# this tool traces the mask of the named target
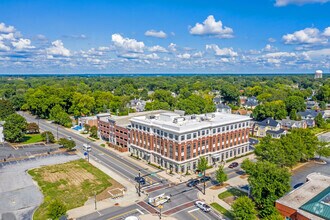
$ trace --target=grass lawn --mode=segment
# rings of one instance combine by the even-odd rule
[[[19,143],[23,144],[30,144],[34,143],[41,142],[43,141],[41,135],[42,134],[29,134],[25,135],[22,141],[22,142]]]
[[[36,211],[34,214],[33,219],[38,220],[42,220],[47,219],[48,206],[52,201],[57,199],[65,204],[67,210],[82,206],[86,202],[88,198],[94,195],[94,193],[99,194],[107,188],[111,186],[110,182],[111,178],[98,169],[82,159],[57,165],[48,166],[30,170],[28,172],[38,184],[44,196],[44,201]]]
[[[234,219],[234,218],[231,212],[227,210],[217,203],[211,203],[210,205],[215,209],[224,215],[228,218],[230,219]]]
[[[247,193],[244,192],[235,188],[230,188],[230,189],[226,191],[219,194],[218,197],[219,199],[223,199],[234,196],[240,197],[243,196],[247,196]]]

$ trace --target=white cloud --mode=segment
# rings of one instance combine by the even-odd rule
[[[212,45],[206,45],[206,50],[210,50],[214,51],[214,52],[216,56],[229,57],[234,57],[238,56],[238,53],[233,50],[233,48],[219,48],[219,46],[214,44],[210,44]]]
[[[54,56],[62,56],[67,57],[71,56],[70,49],[69,51],[66,47],[65,49],[63,42],[60,40],[55,40],[57,41],[53,41],[52,44],[53,46],[46,49],[46,51],[49,56],[49,58],[52,58],[54,54]]]
[[[150,47],[149,46],[148,51],[153,52],[157,52],[164,53],[168,52],[165,48],[158,45],[154,46]]]
[[[264,57],[269,58],[274,58],[289,57],[295,57],[296,55],[295,53],[291,52],[272,52],[274,53],[269,53],[264,55]]]
[[[326,49],[314,50],[313,50],[305,52],[309,57],[313,58],[317,58],[326,57],[330,58],[330,48],[324,48]]]
[[[276,41],[276,39],[270,37],[269,39],[268,37],[268,41],[271,43],[277,42]]]
[[[12,46],[16,48],[15,49],[19,50],[30,49],[35,48],[35,47],[31,45],[31,40],[29,39],[20,38],[18,41],[14,42],[12,42]]]
[[[10,49],[10,47],[6,46],[1,40],[0,43],[0,51],[9,51]]]
[[[305,29],[297,31],[291,34],[287,34],[282,37],[283,40],[285,44],[322,44],[327,43],[328,40],[321,35],[319,30],[316,28],[305,28]]]
[[[168,46],[168,49],[172,52],[176,52],[177,51],[177,47],[176,49],[177,45],[173,43],[169,43],[171,44]]]
[[[199,58],[203,57],[203,55],[204,53],[200,51],[195,53],[191,56],[195,58]]]
[[[281,7],[282,6],[286,6],[290,4],[299,5],[301,5],[313,3],[325,3],[330,1],[330,0],[276,0],[275,6]]]
[[[272,52],[277,51],[277,48],[269,44],[267,44],[263,49],[263,51],[268,52]]]
[[[185,59],[190,59],[191,55],[188,53],[183,53],[185,54],[181,54],[177,55],[178,58]]]
[[[204,24],[196,23],[195,26],[190,29],[190,34],[195,35],[203,35],[214,36],[220,38],[232,38],[233,36],[233,29],[228,27],[223,26],[222,21],[215,21],[215,19],[213,15],[209,15],[205,21],[202,23]]]
[[[329,27],[325,28],[325,29],[323,33],[324,36],[329,37],[330,37],[330,27]]]
[[[145,32],[145,36],[160,38],[166,38],[167,36],[167,34],[161,30],[162,31],[151,30],[149,30]]]
[[[116,47],[122,50],[130,52],[143,53],[143,50],[145,46],[143,42],[138,42],[137,40],[123,37],[119,34],[113,34],[112,37],[112,41]]]
[[[8,40],[12,41],[15,40],[15,37],[13,33],[10,33],[6,34],[0,34],[0,40]]]
[[[3,23],[0,23],[0,33],[11,33],[15,32],[15,28],[12,26],[7,26]]]
[[[159,59],[159,56],[155,53],[147,54],[131,53],[124,53],[126,54],[121,54],[118,56],[123,58],[130,59],[147,60],[155,60]]]

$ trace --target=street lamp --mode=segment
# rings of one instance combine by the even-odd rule
[[[161,209],[164,207],[161,205],[158,206],[159,210],[159,219],[161,219]]]

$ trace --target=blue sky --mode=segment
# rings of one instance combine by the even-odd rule
[[[103,1],[82,0],[78,1],[52,0],[0,1],[0,73],[7,73],[177,73],[199,73],[240,73],[313,72],[316,68],[330,73],[330,0],[218,0],[175,0]]]

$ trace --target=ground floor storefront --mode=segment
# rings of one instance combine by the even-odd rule
[[[150,151],[131,144],[129,147],[129,151],[135,156],[146,161],[154,164],[163,168],[167,170],[171,170],[174,172],[179,173],[194,172],[196,171],[199,158],[204,156],[207,160],[209,165],[215,166],[222,165],[228,160],[233,158],[242,156],[248,153],[252,150],[248,144],[234,146],[230,148],[215,152],[210,152],[200,156],[200,157],[196,157],[189,160],[183,161],[176,161],[172,159],[163,156],[155,152]]]

